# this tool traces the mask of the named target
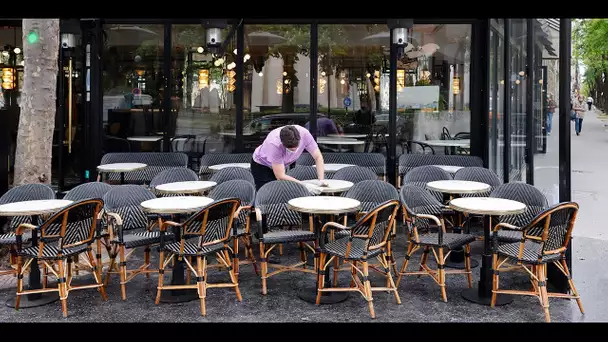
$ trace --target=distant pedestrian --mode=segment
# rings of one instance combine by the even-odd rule
[[[577,136],[579,136],[582,129],[582,125],[585,114],[587,110],[585,104],[583,95],[579,95],[577,99],[575,100],[573,104],[573,108],[575,112],[575,118],[574,116],[575,124],[575,131]]]
[[[547,116],[546,121],[547,119],[546,125],[546,129],[547,135],[550,135],[552,130],[552,125],[553,115],[555,111],[556,105],[550,93],[547,98]]]
[[[590,112],[592,109],[593,102],[593,98],[592,97],[588,97],[587,100],[588,108]]]

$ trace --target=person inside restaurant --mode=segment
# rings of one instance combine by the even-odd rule
[[[340,130],[332,119],[325,117],[317,117],[317,136],[321,137],[330,135],[331,134],[340,134]],[[305,123],[305,128],[310,131],[310,122]]]

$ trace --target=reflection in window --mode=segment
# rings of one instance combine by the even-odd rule
[[[494,171],[502,178],[503,174],[503,158],[505,149],[504,142],[504,115],[503,111],[504,85],[504,19],[493,19],[490,34],[490,67],[489,71],[490,75],[489,108],[489,152],[489,167]]]

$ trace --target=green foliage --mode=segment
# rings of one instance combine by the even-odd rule
[[[604,19],[582,19],[573,22],[573,30],[572,51],[574,59],[583,63],[586,68],[584,76],[583,92],[595,98],[595,102],[596,106],[605,110],[608,93],[608,20]]]

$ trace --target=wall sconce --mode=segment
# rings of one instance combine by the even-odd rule
[[[201,69],[200,71],[199,69],[199,78],[198,80],[199,84],[199,89],[201,89],[209,87],[209,70],[205,69]]]
[[[517,85],[518,85],[522,82],[520,80],[516,80],[515,83]]]
[[[2,68],[2,89],[6,90],[10,90],[14,89],[15,85],[15,82],[14,69],[10,68]]]
[[[376,70],[375,72],[374,70],[374,90],[377,92],[381,91],[380,90],[380,71]]]
[[[145,74],[145,70],[141,69],[137,69],[135,70],[137,75],[141,77]]]
[[[453,80],[453,93],[454,95],[458,95],[460,92],[460,79],[457,77],[456,76]]]
[[[540,83],[542,86],[543,82],[543,79],[539,79],[538,83],[539,81],[539,85]]]
[[[523,71],[519,71],[519,76],[524,76],[525,74],[525,72]]]
[[[236,90],[236,84],[235,86],[236,81],[235,77],[236,73],[234,70],[229,70],[227,73],[228,79],[228,83],[227,90],[230,92],[234,92],[235,88]]]

